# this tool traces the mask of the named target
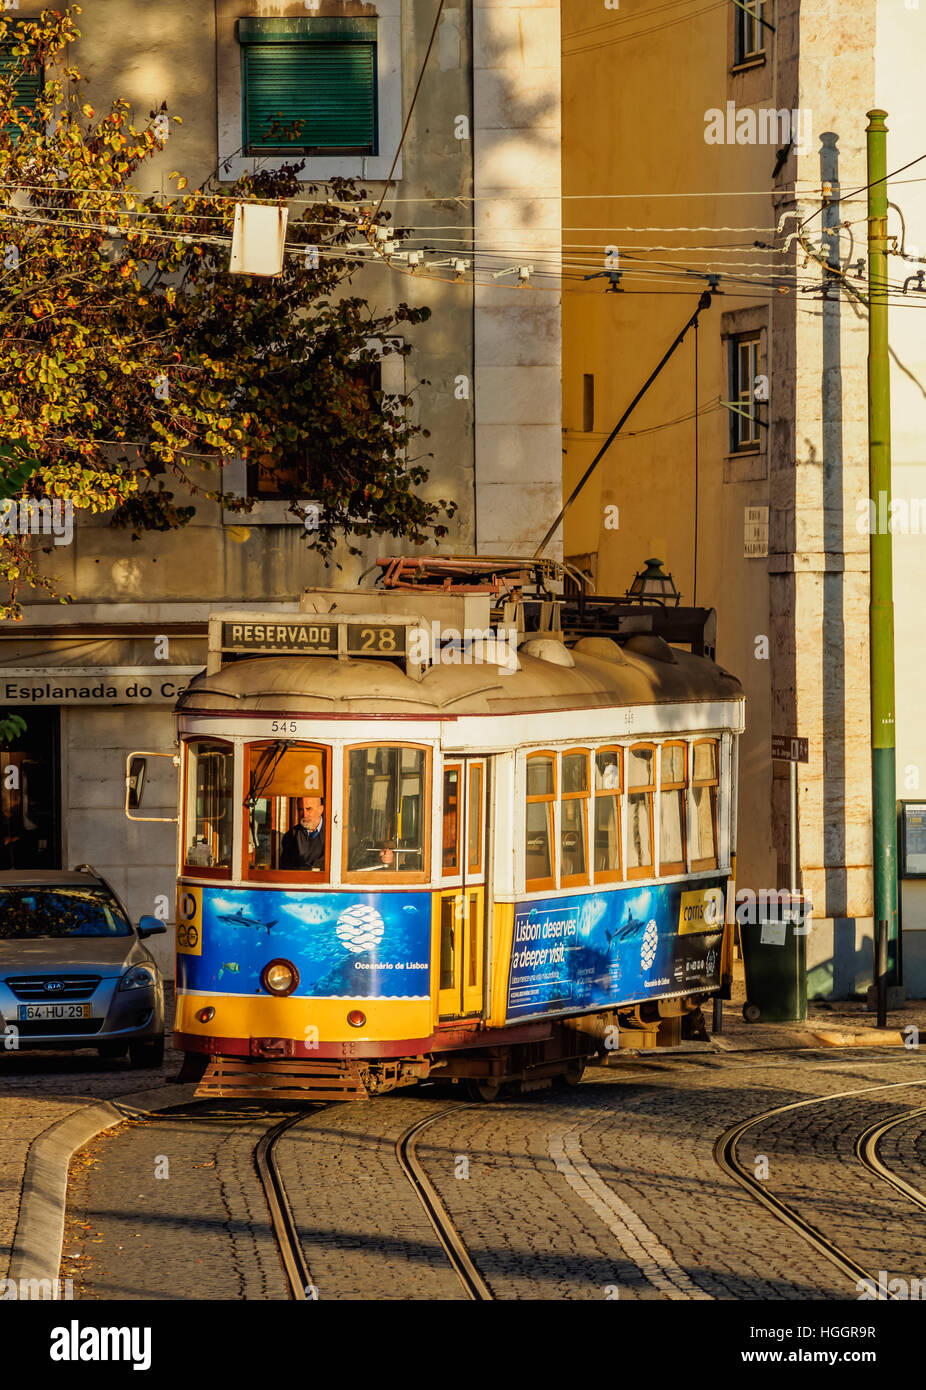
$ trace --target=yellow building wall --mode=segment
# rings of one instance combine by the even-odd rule
[[[762,67],[730,79],[732,6],[700,13],[681,5],[654,9],[644,0],[622,0],[619,11],[605,11],[598,0],[566,0],[563,20],[564,181],[564,497],[569,493],[694,309],[707,281],[685,273],[685,268],[721,272],[720,293],[701,317],[698,333],[698,467],[695,473],[695,339],[691,332],[653,385],[565,518],[565,556],[597,555],[597,591],[622,595],[647,557],[658,556],[674,577],[684,603],[718,608],[718,660],[743,681],[747,698],[747,729],[741,749],[740,865],[746,881],[771,882],[775,872],[769,817],[771,782],[768,752],[770,712],[769,662],[754,655],[769,631],[767,562],[744,557],[744,508],[768,503],[768,477],[734,479],[748,469],[766,474],[766,459],[729,459],[729,413],[719,402],[729,398],[727,350],[721,339],[721,314],[756,306],[767,312],[771,290],[732,277],[759,276],[775,257],[751,247],[752,240],[770,240],[774,219],[771,196],[728,196],[727,189],[770,190],[775,151],[766,145],[707,144],[705,112],[773,100],[771,76]],[[622,293],[607,292],[608,279],[582,279],[603,270],[607,246],[618,246]],[[594,429],[583,429],[584,375],[594,375]]]

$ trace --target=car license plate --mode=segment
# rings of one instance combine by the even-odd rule
[[[38,1004],[20,1005],[19,1010],[19,1021],[47,1020],[56,1021],[87,1019],[91,1017],[91,1005],[87,1003],[76,1003],[72,1004],[63,1003],[59,1004]]]

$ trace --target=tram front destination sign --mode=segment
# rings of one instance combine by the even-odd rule
[[[276,653],[300,655],[324,655],[337,654],[339,650],[339,627],[347,628],[344,649],[351,654],[368,655],[401,655],[405,653],[407,630],[405,626],[364,621],[345,623],[313,616],[311,620],[295,619],[272,622],[239,620],[222,622],[222,651],[236,653]]]

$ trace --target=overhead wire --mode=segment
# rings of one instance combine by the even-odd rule
[[[727,7],[729,0],[713,0],[713,2],[701,8],[651,26],[635,30],[634,32],[601,39],[594,43],[584,45],[571,49],[563,48],[563,58],[571,57],[579,54],[598,50],[618,44],[630,42],[668,29],[718,9]],[[637,17],[628,15],[628,20]]]
[[[688,257],[710,251],[713,255],[713,272],[730,284],[779,289],[786,281],[792,288],[817,290],[821,288],[819,282],[802,280],[800,273],[789,268],[774,271],[774,282],[767,279],[770,266],[764,262],[732,258],[730,254],[736,247],[719,245],[711,248],[668,247],[664,249],[678,250]],[[163,231],[150,227],[115,227],[110,223],[90,223],[57,216],[42,218],[28,212],[11,210],[0,215],[15,224],[98,231],[105,234],[181,240],[193,244],[227,246],[232,239],[228,236],[213,236],[200,232]],[[684,281],[678,278],[679,273],[702,277],[709,272],[705,266],[681,266],[673,262],[653,263],[638,251],[650,252],[662,248],[654,246],[631,251],[624,247],[624,254],[637,264],[625,274],[638,279],[645,275],[657,276],[664,271],[666,284],[683,285]],[[323,244],[316,248],[320,256],[344,259],[353,263],[350,272],[372,262],[384,263],[396,270],[405,269],[384,258],[367,242],[366,246],[355,244]],[[598,269],[600,260],[578,256],[562,255],[556,252],[552,266],[543,268],[539,274],[567,279],[569,270]],[[516,249],[507,246],[496,248],[473,247],[473,258],[509,258],[516,255],[537,260],[537,248]],[[411,272],[417,277],[460,283],[461,277],[436,277],[426,265]],[[286,243],[286,254],[304,255],[311,242]],[[752,268],[764,270],[765,277],[735,273]],[[895,281],[888,285],[889,293],[903,294],[903,287]],[[803,253],[815,261],[820,260],[807,245],[802,245]],[[522,290],[549,287],[501,286],[493,281],[495,287]],[[785,248],[754,248],[770,254],[784,252]],[[402,238],[403,247],[410,240],[424,240],[420,237]],[[845,274],[826,264],[830,274]],[[158,210],[160,216],[171,216],[171,210]],[[479,282],[474,276],[473,283],[491,287],[485,282]],[[913,306],[914,301],[906,300],[907,307]]]
[[[444,8],[445,0],[439,0],[432,30],[409,108],[407,113],[393,161],[380,198],[373,215],[375,219],[381,209],[398,162],[416,103],[437,33],[439,24]]]
[[[564,42],[577,37],[604,29],[610,29],[620,24],[630,22],[641,16],[636,14],[615,15],[610,19],[567,33],[563,33],[562,37]],[[667,10],[676,8],[681,4],[690,3],[690,0],[665,0],[665,3],[647,7],[647,17]]]

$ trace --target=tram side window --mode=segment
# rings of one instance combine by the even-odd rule
[[[427,758],[425,750],[411,747],[376,745],[348,750],[347,799],[346,871],[350,873],[382,872],[423,876],[426,872],[424,835],[429,816],[427,800]]]
[[[690,829],[691,843],[691,861],[693,870],[717,867],[717,801],[719,780],[718,775],[718,746],[716,740],[705,740],[695,744],[693,750],[692,792],[693,810]]]
[[[453,765],[444,767],[443,786],[442,870],[445,876],[458,874],[460,870],[460,795],[461,773],[459,765]]]
[[[483,823],[483,765],[474,763],[469,770],[470,777],[468,799],[468,868],[470,875],[482,874],[483,839],[482,829]]]
[[[686,864],[687,744],[672,742],[662,745],[660,763],[660,875],[684,873]]]
[[[651,875],[653,866],[653,800],[655,788],[654,781],[654,745],[638,745],[630,748],[628,756],[627,797],[628,806],[627,853],[628,877],[643,877]]]
[[[230,868],[231,862],[233,818],[232,810],[233,750],[227,745],[204,740],[187,744],[186,785],[184,831],[184,865],[193,868]]]
[[[330,841],[327,810],[328,750],[312,745],[278,741],[248,744],[246,768],[247,861],[249,876],[281,872],[326,875],[328,866],[327,846]]]
[[[617,749],[601,749],[596,752],[595,781],[595,815],[594,868],[596,882],[616,879],[621,876],[621,824],[620,817],[621,771],[621,751]]]
[[[585,750],[575,750],[562,754],[562,796],[560,837],[561,857],[561,886],[574,886],[588,882],[588,857],[587,852],[589,784],[589,753]]]
[[[553,841],[554,807],[556,796],[555,758],[551,752],[528,755],[526,766],[526,838],[525,842],[526,860],[526,889],[530,891],[555,886]]]

